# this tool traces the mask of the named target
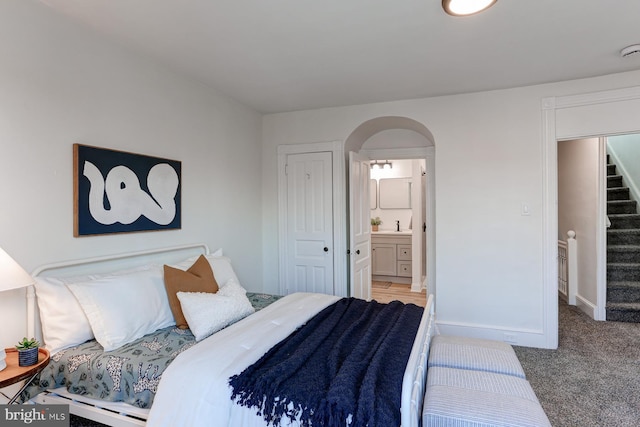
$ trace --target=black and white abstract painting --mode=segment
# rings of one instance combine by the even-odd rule
[[[73,145],[74,168],[74,237],[82,236],[129,232],[151,231],[181,228],[181,162],[173,160],[78,144]]]

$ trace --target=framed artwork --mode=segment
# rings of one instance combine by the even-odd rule
[[[74,224],[74,237],[115,233],[181,229],[181,162],[173,160],[77,144],[73,144]]]

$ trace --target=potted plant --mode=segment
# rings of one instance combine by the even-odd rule
[[[374,218],[371,218],[371,221],[372,231],[378,231],[379,227],[379,226],[382,222],[379,216]]]
[[[34,338],[28,339],[25,337],[15,346],[18,352],[18,356],[19,366],[30,366],[35,365],[38,361],[38,350],[40,343]]]

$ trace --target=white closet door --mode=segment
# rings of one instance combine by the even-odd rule
[[[287,156],[286,172],[287,176],[287,245],[290,251],[290,257],[288,261],[286,283],[286,293],[299,292],[313,292],[334,294],[333,253],[333,200],[332,152],[318,152],[316,153],[292,154]]]

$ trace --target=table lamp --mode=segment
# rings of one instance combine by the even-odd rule
[[[34,283],[33,278],[12,258],[0,247],[0,292],[6,291],[19,288],[26,287]],[[0,371],[6,368],[6,354],[4,349],[0,349]]]

